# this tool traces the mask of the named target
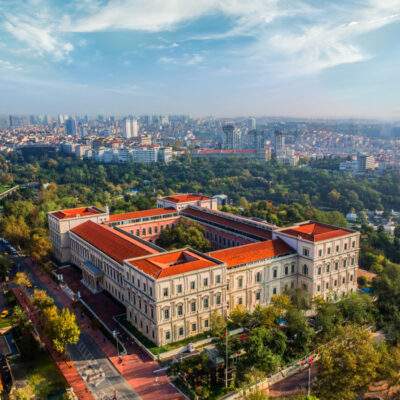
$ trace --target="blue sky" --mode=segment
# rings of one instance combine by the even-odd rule
[[[99,114],[190,113],[194,116],[244,116],[367,117],[400,118],[400,0],[285,0],[24,0],[0,0],[0,113]]]

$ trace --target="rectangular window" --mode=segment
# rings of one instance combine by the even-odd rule
[[[344,276],[342,279],[342,284],[345,284],[346,280],[346,279]]]
[[[203,306],[204,308],[208,308],[209,304],[209,302],[208,298],[205,298],[203,301]]]
[[[179,284],[177,286],[177,293],[181,293],[182,291],[182,286],[183,285]]]
[[[338,244],[336,247],[336,252],[339,252],[340,248],[340,247]]]
[[[148,234],[152,234],[152,229],[150,226],[148,229]]]
[[[243,280],[244,279],[240,278],[238,280],[238,286],[240,289],[243,285]]]
[[[338,270],[339,266],[339,264],[337,261],[335,264],[335,270]]]
[[[326,272],[329,273],[330,271],[330,265],[329,263],[326,267]]]
[[[258,300],[259,301],[261,297],[261,296],[260,292],[257,292],[256,295],[256,300]]]
[[[352,243],[352,247],[355,248],[356,243],[354,240]]]
[[[291,273],[294,274],[295,272],[295,264],[292,264],[291,267]]]
[[[140,236],[140,231],[138,228],[136,231],[136,236]]]
[[[216,304],[219,305],[221,304],[221,295],[217,295],[216,298]]]
[[[209,322],[207,318],[204,322],[204,327],[207,328],[209,327]]]
[[[222,276],[218,275],[216,277],[216,283],[220,283],[221,281],[221,277]]]
[[[321,275],[322,271],[322,269],[320,266],[318,269],[318,275]]]
[[[326,285],[326,289],[329,289],[329,283],[327,281]]]
[[[239,297],[238,300],[238,304],[241,305],[242,305],[243,302],[241,297]]]
[[[195,288],[195,283],[193,280],[191,283],[190,281],[190,286],[191,290],[194,290]]]
[[[153,294],[152,291],[152,287],[149,288],[150,296],[154,295]]]
[[[169,309],[165,309],[164,312],[164,317],[165,319],[169,319]]]
[[[344,245],[344,250],[347,250],[347,246],[348,246],[346,242]]]
[[[154,228],[154,232],[157,233],[158,233],[158,228],[156,225]]]
[[[331,252],[331,248],[327,248],[327,254],[330,254]]]
[[[351,259],[351,265],[354,265],[355,261],[355,259],[353,256]]]
[[[322,255],[322,250],[320,249],[318,253],[320,258]]]
[[[347,260],[343,260],[343,268],[346,268],[347,264]]]
[[[196,325],[194,322],[191,326],[191,328],[192,332],[196,331]]]
[[[203,286],[206,287],[208,286],[208,278],[204,278],[203,281]]]
[[[256,277],[256,282],[260,282],[261,280],[261,272],[257,272]]]
[[[317,287],[317,292],[320,292],[321,288],[319,284]]]
[[[307,248],[303,248],[303,255],[305,256],[309,256],[309,249]]]
[[[164,298],[165,297],[169,296],[168,295],[168,288],[164,288],[163,291]]]
[[[178,332],[179,336],[182,336],[184,332],[183,327],[180,327]]]
[[[289,270],[288,266],[285,266],[285,275],[288,275],[289,274]]]
[[[166,331],[165,336],[166,340],[169,340],[170,338],[170,332],[168,331]]]
[[[337,284],[337,280],[334,281],[334,285],[336,288]]]
[[[182,305],[178,305],[177,308],[177,312],[178,316],[184,315],[183,314],[183,307]]]
[[[191,304],[191,311],[194,312],[196,311],[196,304],[197,303],[193,302]]]
[[[275,288],[273,288],[273,295],[277,294],[277,289]]]
[[[274,269],[273,272],[273,278],[277,278],[277,271],[278,273],[277,269]]]

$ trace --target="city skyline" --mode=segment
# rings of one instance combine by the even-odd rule
[[[259,116],[396,118],[400,118],[400,102],[396,97],[400,84],[397,74],[399,59],[399,45],[396,40],[400,30],[400,0],[322,3],[317,7],[310,2],[292,1],[284,4],[274,1],[253,1],[250,5],[234,1],[199,1],[194,3],[181,1],[100,1],[90,0],[57,4],[44,0],[33,0],[25,3],[3,2],[0,8],[0,91],[0,114],[102,114],[180,114],[228,116],[252,115]]]

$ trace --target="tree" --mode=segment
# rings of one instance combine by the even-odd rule
[[[271,297],[271,302],[274,307],[278,310],[281,315],[290,308],[291,304],[292,305],[290,297],[286,294],[278,294]]]
[[[311,298],[311,297],[308,291],[300,287],[295,287],[293,288],[288,288],[285,293],[290,299],[292,304],[298,309],[301,310],[305,310],[310,308]]]
[[[317,393],[322,400],[353,400],[369,386],[367,385],[378,376],[377,367],[380,361],[380,357],[379,353],[374,346],[374,340],[371,333],[362,328],[356,327],[348,326],[339,328],[338,340],[333,340],[321,349],[320,353],[320,360],[318,368],[316,388]]]
[[[37,234],[33,234],[30,239],[28,244],[28,248],[31,256],[34,261],[38,264],[40,264],[42,260],[48,258],[50,250],[53,248],[49,239],[44,237]]]
[[[10,215],[10,216],[3,218],[1,224],[1,228],[2,236],[6,237],[12,244],[16,246],[20,246],[21,244],[25,244],[29,239],[29,228],[26,223],[22,216],[18,216]]]
[[[299,355],[303,354],[307,352],[310,344],[315,335],[314,331],[309,325],[304,315],[301,311],[294,308],[290,308],[287,312],[285,316],[287,327],[287,331],[288,337],[293,340],[291,346],[293,352]]]
[[[367,323],[371,323],[373,320],[373,313],[372,315],[373,308],[372,299],[369,295],[363,294],[351,293],[348,295],[337,304],[342,314],[345,321],[355,324],[360,325]]]
[[[12,265],[10,260],[6,257],[0,255],[0,279],[3,280],[4,280],[6,276],[8,276],[9,271]]]
[[[211,333],[214,337],[221,333],[222,330],[225,329],[226,325],[225,319],[223,317],[217,310],[214,310],[211,315],[210,319]]]
[[[244,307],[238,304],[232,311],[229,316],[229,317],[234,324],[241,327],[244,327],[248,325],[250,321],[250,314],[246,311]]]
[[[35,289],[34,291],[32,303],[36,306],[37,306],[41,313],[43,313],[46,308],[54,306],[54,301],[51,297],[47,295],[45,290],[41,290]]]
[[[251,320],[252,326],[258,326],[260,325],[266,328],[273,328],[278,326],[278,321],[280,314],[279,310],[275,307],[271,305],[264,306],[257,304],[251,316]]]
[[[329,300],[325,300],[321,299],[316,306],[317,316],[316,315],[318,329],[321,330],[321,334],[326,338],[331,338],[339,325],[340,327],[343,321],[343,317],[339,307],[333,301]]]
[[[70,312],[68,308],[64,308],[59,316],[56,320],[56,324],[54,327],[54,332],[53,343],[55,350],[64,354],[67,344],[75,344],[79,339],[80,329],[76,322],[76,318],[74,314]]]
[[[265,389],[261,389],[261,388],[256,387],[248,390],[249,391],[244,391],[240,398],[242,400],[268,400],[269,398]]]
[[[27,286],[31,283],[30,282],[26,274],[27,273],[21,272],[17,272],[14,279],[15,284],[19,285],[20,286]]]
[[[27,334],[31,332],[32,328],[32,324],[27,315],[25,311],[19,306],[15,306],[13,312],[11,316],[11,321],[12,325],[18,328],[22,334],[26,335]]]

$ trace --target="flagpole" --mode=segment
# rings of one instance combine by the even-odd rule
[[[225,385],[227,389],[228,387],[228,324],[226,327],[225,337],[226,339],[226,359],[225,376]]]

